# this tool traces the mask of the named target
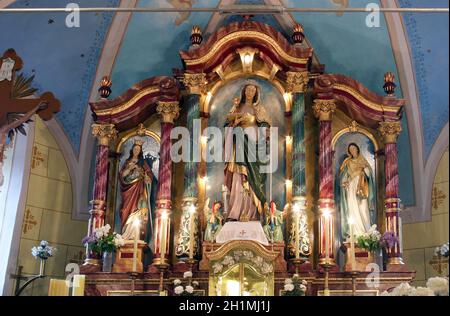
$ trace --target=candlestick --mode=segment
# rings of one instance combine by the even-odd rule
[[[354,222],[353,218],[349,218],[349,222],[350,238],[350,251],[351,265],[352,271],[356,271],[356,265],[355,250],[354,237],[353,228]]]
[[[74,275],[73,281],[72,296],[84,296],[85,282],[85,275]]]
[[[189,228],[190,232],[189,243],[190,244],[189,249],[189,259],[191,259],[192,260],[194,256],[194,228],[195,206],[193,205],[191,205],[189,210],[190,214],[190,224]]]

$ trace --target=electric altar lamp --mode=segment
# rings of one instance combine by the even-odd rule
[[[200,27],[196,25],[197,26],[193,26],[192,29],[190,38],[192,46],[198,46],[202,43],[203,39],[202,33]]]
[[[390,96],[394,96],[396,86],[395,81],[395,75],[391,72],[386,72],[384,76],[384,83],[385,81],[383,88],[387,95]]]
[[[303,26],[300,24],[298,23],[294,25],[292,39],[293,40],[295,44],[301,44],[305,38]]]
[[[112,82],[109,76],[104,76],[101,81],[101,84],[99,89],[98,90],[100,94],[101,98],[105,98],[105,99],[109,97],[112,91],[111,89],[112,83]]]

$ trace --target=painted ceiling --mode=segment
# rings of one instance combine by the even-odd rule
[[[62,101],[62,110],[56,117],[73,147],[73,154],[77,157],[80,150],[81,138],[86,115],[90,115],[87,105],[92,87],[98,85],[94,80],[97,67],[113,17],[111,13],[82,13],[79,29],[65,27],[66,14],[56,13],[0,14],[0,51],[13,47],[25,62],[24,72],[29,75],[35,74],[34,84],[41,91],[50,90]],[[370,28],[365,25],[366,13],[342,14],[295,13],[290,17],[303,24],[307,38],[321,63],[326,65],[326,72],[343,74],[355,78],[376,93],[382,94],[383,76],[386,71],[398,72],[386,20],[382,15],[379,28]],[[135,83],[149,77],[161,75],[171,75],[173,68],[182,68],[178,52],[188,48],[191,27],[198,24],[205,32],[206,36],[219,27],[243,18],[236,16],[215,16],[210,13],[163,14],[134,13],[129,21],[112,69],[113,97],[121,94]],[[416,86],[419,96],[423,128],[424,154],[428,155],[442,129],[448,121],[448,14],[403,14],[403,22],[414,66]],[[337,7],[345,3],[352,7],[365,7],[368,2],[380,4],[380,1],[355,0],[349,1],[323,0],[139,0],[136,5],[142,7],[216,7],[219,3],[256,4],[274,4],[281,3],[288,7]],[[67,3],[76,2],[82,7],[119,6],[120,0],[79,0],[75,1],[33,0],[16,0],[9,7],[65,7]],[[397,0],[398,5],[404,7],[448,7],[448,0]],[[289,37],[292,30],[273,15],[257,15],[253,19],[270,25]],[[402,134],[399,144],[402,161],[410,161],[410,150],[408,132]],[[400,166],[401,177],[404,181],[412,183],[410,162]],[[396,95],[402,95],[401,86]]]

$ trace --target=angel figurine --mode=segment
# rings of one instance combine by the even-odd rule
[[[282,228],[283,223],[286,212],[286,207],[283,212],[277,209],[276,203],[271,200],[269,209],[266,215],[266,222],[263,228],[264,231],[269,240],[273,242],[283,242],[284,240]]]
[[[222,202],[217,201],[213,203],[212,209],[209,208],[210,199],[208,198],[206,201],[204,208],[204,215],[207,220],[207,224],[204,237],[204,241],[214,242],[216,236],[222,228],[223,223],[222,206]]]

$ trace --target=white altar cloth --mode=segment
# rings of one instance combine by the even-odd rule
[[[268,240],[263,230],[261,223],[257,221],[252,221],[248,222],[227,222],[222,228],[219,232],[216,237],[216,243],[225,243],[229,241],[236,240],[250,240],[258,242],[264,245],[269,245]]]

